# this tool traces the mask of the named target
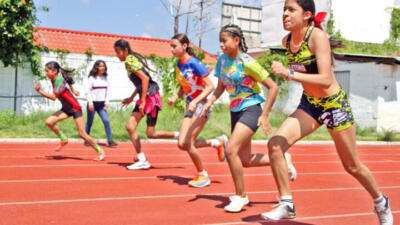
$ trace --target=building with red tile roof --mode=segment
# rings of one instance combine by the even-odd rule
[[[37,44],[48,47],[51,50],[67,50],[72,53],[83,54],[86,52],[90,51],[94,54],[108,56],[114,56],[115,54],[113,47],[115,41],[122,38],[129,42],[133,50],[145,56],[148,56],[154,54],[161,57],[169,58],[173,56],[170,49],[170,40],[162,39],[127,36],[101,33],[78,31],[40,27],[36,27],[36,32],[34,33],[36,45]],[[204,63],[217,63],[217,56],[202,50],[205,55]]]

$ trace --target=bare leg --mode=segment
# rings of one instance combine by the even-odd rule
[[[174,132],[168,131],[157,130],[156,131],[155,126],[147,126],[147,128],[146,132],[148,138],[155,139],[165,139],[174,138]]]
[[[367,190],[373,199],[379,198],[381,194],[375,180],[369,169],[360,161],[357,150],[356,143],[356,136],[355,127],[354,125],[344,130],[338,131],[328,130],[335,143],[336,148],[345,170],[351,175],[358,180],[363,187]]]
[[[61,134],[60,133],[60,130],[57,124],[56,123],[66,119],[70,117],[65,113],[61,111],[58,111],[46,119],[46,125],[57,135]]]
[[[138,124],[143,117],[139,112],[133,112],[130,117],[126,125],[126,128],[131,139],[133,145],[137,153],[141,153],[141,147],[140,140],[139,136],[137,132],[137,128]]]
[[[234,183],[236,195],[245,196],[244,189],[243,167],[241,159],[239,155],[239,151],[245,149],[246,153],[251,151],[251,138],[255,132],[249,128],[249,127],[239,122],[236,125],[231,137],[228,141],[226,151],[226,155],[229,166]]]
[[[203,117],[198,117],[194,116],[191,118],[184,118],[181,124],[180,133],[180,135],[178,139],[178,147],[183,150],[187,151],[198,172],[200,172],[204,170],[201,159],[200,155],[198,152],[194,143],[197,137],[200,133],[206,123],[208,119]]]
[[[292,145],[297,141],[311,133],[317,129],[320,125],[308,114],[301,110],[297,110],[284,121],[278,130],[268,142],[269,155],[270,163],[276,184],[278,189],[281,196],[291,195],[289,181],[288,169],[284,154],[289,148]]]

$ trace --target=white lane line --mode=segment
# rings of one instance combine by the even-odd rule
[[[64,178],[44,179],[40,179],[18,180],[0,180],[0,183],[18,183],[39,182],[59,182],[82,181],[104,181],[127,180],[135,180],[158,179],[170,179],[175,177],[184,178],[192,178],[192,175],[159,175],[155,176],[131,177],[108,177],[86,178]],[[309,173],[299,173],[297,174],[302,176],[307,175],[347,175],[347,172],[313,172]],[[246,177],[272,176],[272,173],[258,173],[256,174],[245,174],[245,178]],[[389,174],[400,173],[400,171],[370,171],[374,174]],[[216,175],[210,174],[210,178],[221,177],[231,177],[231,174],[224,174]]]
[[[16,158],[21,159],[25,158],[29,159],[34,158],[39,159],[49,157],[59,156],[61,157],[64,155],[55,155],[57,154],[52,155],[47,155],[0,155],[0,158],[8,159],[12,158]],[[186,154],[149,154],[145,156],[148,158],[165,157],[188,157],[188,155]],[[299,153],[301,154],[291,154],[293,158],[303,156],[337,156],[337,154],[335,153],[321,154],[303,154]],[[131,154],[115,154],[111,155],[111,154],[107,155],[107,158],[111,158],[126,157],[132,158],[136,156],[137,155],[133,153]],[[388,154],[376,154],[360,153],[359,156],[367,157],[368,156],[388,156]],[[71,156],[76,157],[92,157],[93,155],[94,154],[88,155],[72,154],[74,155],[69,155],[71,158]],[[217,155],[215,154],[201,154],[202,157],[214,157]],[[400,153],[396,154],[390,154],[390,156],[400,156]],[[68,155],[65,155],[65,157],[68,157]]]
[[[296,219],[290,220],[281,220],[284,221],[298,221],[300,222],[304,220],[326,219],[336,218],[349,217],[369,216],[373,215],[375,216],[376,214],[372,212],[368,212],[364,213],[360,213],[344,214],[339,214],[323,216],[302,217],[297,217]],[[236,225],[240,224],[259,223],[265,223],[269,221],[265,220],[255,220],[253,221],[249,221],[231,222],[227,222],[208,224],[200,224],[203,225]],[[392,211],[392,214],[399,214],[400,212],[400,211]]]
[[[65,164],[43,165],[8,165],[0,166],[0,170],[2,168],[30,168],[61,167],[99,167],[104,166],[108,167],[110,166],[114,166],[117,164],[129,164],[133,162],[108,162],[108,164],[101,163],[97,164]],[[318,161],[320,162],[312,161],[304,161],[302,162],[296,161],[292,163],[295,164],[341,164],[341,161]],[[193,165],[193,163],[186,162],[184,163],[150,163],[154,166],[180,166]],[[381,164],[394,163],[400,163],[400,160],[388,160],[370,161],[362,160],[362,162],[366,164],[373,163]],[[207,163],[202,163],[205,165],[219,165],[226,166],[227,164],[223,162],[224,163],[218,162],[209,162]],[[68,156],[70,157],[74,157],[75,156]],[[89,159],[83,159],[86,160],[91,160]]]
[[[33,201],[17,202],[0,202],[0,206],[4,206],[27,205],[44,204],[63,203],[89,202],[99,201],[103,201],[126,200],[149,199],[173,198],[195,197],[199,195],[214,196],[228,196],[234,193],[203,193],[201,194],[197,193],[195,194],[168,195],[144,196],[139,196],[117,197],[93,198],[72,199],[62,200]],[[330,191],[338,191],[361,190],[365,190],[360,187],[355,188],[335,188],[313,189],[296,189],[290,191],[293,192],[314,192],[321,191],[319,192]],[[247,194],[265,194],[278,193],[274,190],[272,191],[261,191],[247,192]],[[380,187],[380,189],[400,189],[400,186],[383,186],[385,187]]]

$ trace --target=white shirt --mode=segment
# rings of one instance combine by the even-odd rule
[[[109,103],[109,87],[108,89],[109,84],[108,80],[106,76],[90,76],[87,81],[85,86],[86,90],[86,97],[89,104],[89,105],[93,105],[94,100],[95,101],[104,101],[106,105],[107,104]]]

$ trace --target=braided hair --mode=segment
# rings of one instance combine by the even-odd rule
[[[225,32],[231,34],[232,37],[238,37],[240,38],[239,47],[242,52],[246,53],[248,49],[248,48],[246,44],[245,37],[244,37],[242,29],[237,25],[235,24],[227,24],[229,25],[225,25],[221,30],[220,33]]]
[[[74,70],[67,70],[61,67],[58,63],[54,61],[49,61],[51,62],[47,62],[44,66],[51,70],[57,69],[57,72],[61,72],[62,75],[65,81],[69,84],[74,84],[74,81],[71,75]]]

